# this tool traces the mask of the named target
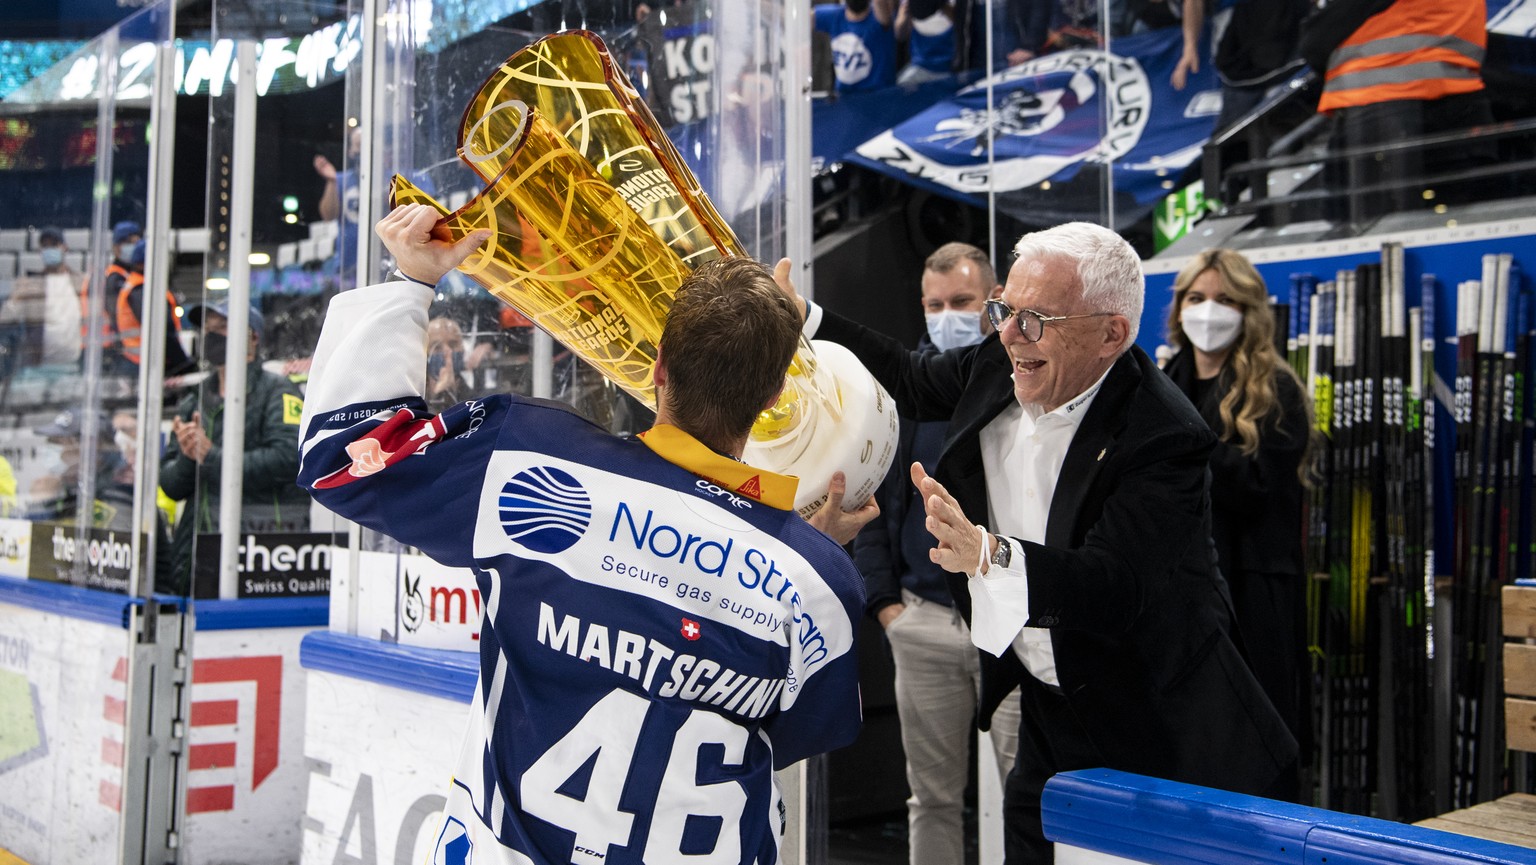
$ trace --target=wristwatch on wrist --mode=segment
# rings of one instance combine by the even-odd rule
[[[992,536],[997,540],[997,549],[992,555],[990,561],[992,565],[1003,568],[1007,568],[1011,560],[1011,545],[1000,535],[993,534]]]

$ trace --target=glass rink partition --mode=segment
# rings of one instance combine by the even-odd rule
[[[544,36],[573,28],[598,34],[745,253],[769,263],[788,255],[800,290],[841,310],[857,302],[871,317],[915,300],[922,255],[933,238],[872,234],[846,244],[815,225],[854,161],[825,158],[819,135],[866,128],[872,106],[914,105],[926,90],[839,91],[836,70],[859,64],[858,48],[817,28],[811,3],[461,0],[153,3],[0,94],[0,413],[0,847],[29,863],[420,861],[430,849],[475,676],[481,603],[473,577],[324,512],[295,487],[297,434],[309,364],[329,298],[387,277],[393,267],[373,232],[397,175],[451,209],[469,202],[485,184],[456,153],[466,104],[501,61]],[[999,143],[1063,121],[1101,142],[1114,122],[1109,73],[1089,28],[1067,67],[1016,62],[1002,33],[1004,2],[964,2],[962,70],[936,86],[964,104],[949,149],[965,153],[965,166],[931,169],[964,182],[973,210],[928,209],[911,217],[989,250],[1004,275],[1022,211],[1052,184],[1016,170]],[[440,282],[429,320],[428,407],[506,391],[560,400],[618,435],[646,429],[649,409],[462,273]],[[825,862],[831,791],[859,785],[858,771],[815,759],[782,773],[789,803],[786,862]],[[1072,186],[1086,212],[1112,224],[1114,147],[1101,147]],[[877,631],[860,636],[875,667],[865,689],[867,729],[895,730]],[[1038,74],[1043,102],[1023,104],[1017,82]],[[889,761],[892,738],[872,752],[849,748],[844,758]],[[982,792],[984,819],[995,831],[996,788]],[[983,861],[1001,861],[995,834],[983,844]]]
[[[0,417],[0,849],[30,864],[90,862],[424,862],[432,849],[476,680],[482,601],[472,571],[450,568],[317,508],[292,484],[309,365],[329,298],[388,277],[393,267],[373,233],[397,178],[456,211],[487,186],[457,152],[465,107],[501,62],[545,36],[576,28],[597,33],[744,252],[768,263],[788,255],[799,288],[825,306],[915,342],[922,261],[943,241],[965,240],[989,252],[1001,282],[1023,230],[1078,218],[1120,228],[1199,151],[1149,135],[1150,96],[1180,57],[1176,40],[1114,20],[1123,3],[1066,1],[1051,53],[1032,56],[1011,39],[1006,0],[957,0],[953,19],[913,22],[915,34],[955,45],[948,67],[917,83],[863,86],[878,52],[810,2],[576,0],[215,0],[149,5],[0,89]],[[463,273],[439,283],[428,326],[427,399],[432,410],[500,391],[555,398],[618,435],[646,429],[652,415],[638,400]],[[891,668],[879,629],[869,622],[858,636],[865,732],[853,746],[785,770],[787,863],[828,862],[829,824],[905,809]],[[1059,836],[1105,861],[1137,860],[1126,845],[1167,835],[1147,860],[1250,861],[1250,817],[1271,807],[1127,779],[1099,779],[1047,814]],[[977,747],[979,863],[1001,862],[999,797],[991,747]],[[1183,128],[1214,120],[1218,85],[1207,61],[1163,119]],[[1280,809],[1273,837],[1332,818]],[[1156,300],[1146,310],[1142,334],[1161,333]],[[1228,858],[1189,855],[1210,839]],[[1207,812],[1236,827],[1207,832]]]
[[[147,562],[169,551],[154,499],[160,409],[142,396],[158,392],[162,382],[137,350],[126,355],[116,332],[116,311],[127,271],[112,262],[133,257],[135,242],[165,224],[164,200],[154,191],[168,181],[151,140],[165,118],[155,95],[166,74],[172,25],[164,9],[136,14],[80,48],[63,63],[11,90],[0,103],[0,181],[7,205],[0,247],[0,530],[1,717],[0,832],[6,849],[27,862],[138,860],[166,839],[145,842],[144,824],[170,825],[176,806],[175,762],[147,760],[144,729],[169,730],[169,718],[154,716],[179,699],[181,683],[162,673],[173,669],[183,623],[178,599],[156,597]],[[156,243],[141,267],[151,280],[165,280],[164,246]]]

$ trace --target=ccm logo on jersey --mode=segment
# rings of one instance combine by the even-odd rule
[[[371,432],[346,446],[346,452],[352,459],[347,466],[315,482],[316,489],[334,488],[377,473],[402,459],[423,451],[429,445],[443,438],[446,431],[440,416],[419,419],[410,409],[400,409]]]

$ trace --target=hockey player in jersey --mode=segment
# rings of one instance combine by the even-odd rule
[[[639,437],[615,438],[558,404],[505,394],[469,401],[431,417],[425,413],[426,325],[435,282],[487,238],[480,232],[453,246],[428,236],[437,214],[419,204],[396,209],[376,227],[404,279],[338,295],[331,302],[317,349],[303,418],[300,481],[327,508],[420,549],[445,565],[475,568],[486,605],[480,640],[481,676],[432,862],[773,865],[778,860],[784,813],[771,771],[852,742],[861,723],[853,639],[863,600],[862,581],[842,548],[793,511],[795,480],[738,461],[755,414],[775,401],[799,335],[800,319],[763,266],[742,258],[700,267],[681,287],[663,332],[655,375],[657,424]],[[828,534],[845,541],[876,511],[872,500],[851,516],[830,505]]]

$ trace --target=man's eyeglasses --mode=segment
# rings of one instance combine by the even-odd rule
[[[1004,329],[1010,318],[1017,317],[1020,330],[1024,339],[1029,342],[1037,342],[1042,338],[1046,323],[1075,319],[1107,316],[1116,314],[1111,312],[1098,312],[1074,315],[1056,316],[1045,315],[1036,311],[1028,309],[1013,310],[1000,299],[989,299],[984,302],[985,311],[994,328],[1000,333]]]

